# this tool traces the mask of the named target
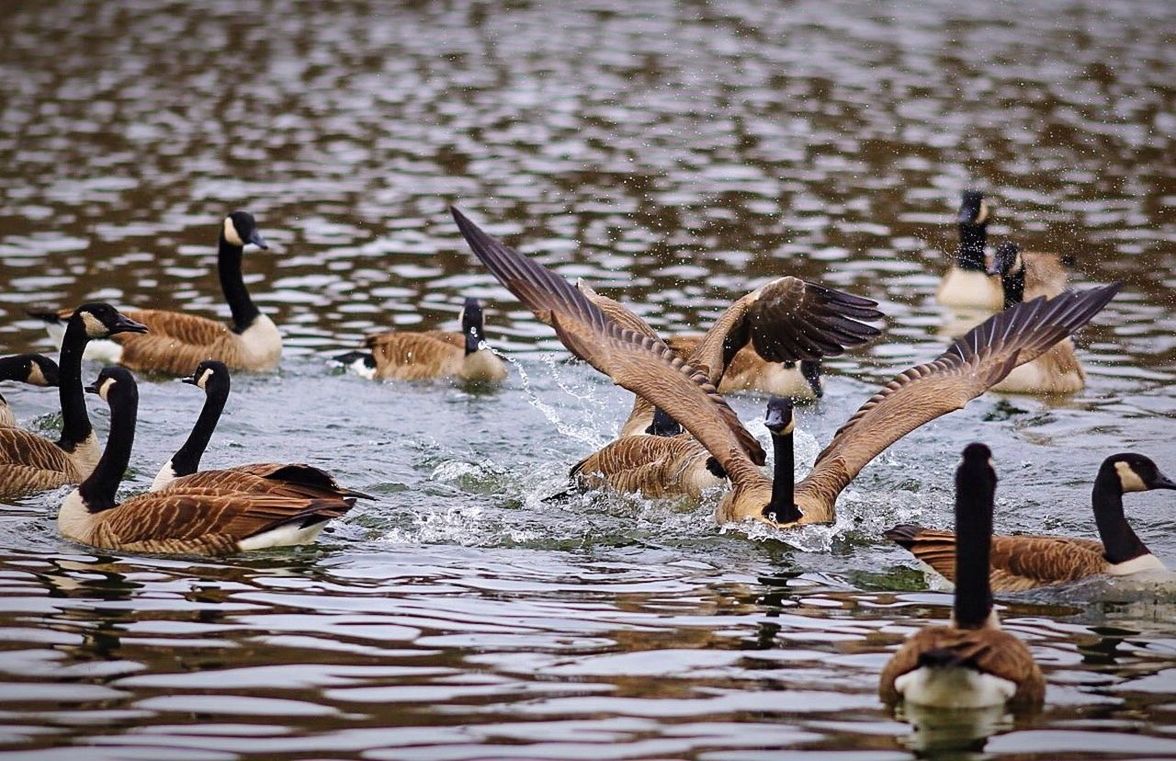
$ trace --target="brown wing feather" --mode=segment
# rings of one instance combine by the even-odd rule
[[[316,498],[340,497],[345,498],[370,497],[364,493],[344,488],[327,471],[305,464],[267,463],[255,463],[219,470],[203,471],[176,479],[159,491],[179,492],[194,489],[212,489]]]
[[[439,331],[422,332],[393,331],[368,337],[365,342],[372,352],[376,365],[376,373],[378,378],[403,380],[426,380],[456,373],[464,355],[464,339],[461,335]]]
[[[64,451],[50,440],[19,428],[0,428],[0,499],[14,499],[70,483],[77,483],[83,477]]]
[[[611,377],[613,381],[665,410],[706,446],[733,479],[741,470],[755,470],[751,460],[761,463],[766,459],[763,450],[703,374],[676,356],[662,340],[627,330],[611,320],[582,293],[560,277],[487,235],[453,208],[458,227],[476,255],[507,288],[545,322],[553,326],[564,345],[574,355]]]
[[[936,360],[903,371],[863,405],[837,432],[828,446],[822,449],[810,474],[797,485],[797,500],[831,501],[878,454],[906,434],[933,419],[963,407],[968,402],[1005,377],[1015,366],[1028,362],[1089,321],[1120,289],[1120,282],[1082,292],[1067,292],[1052,300],[1037,299],[1017,305],[994,316],[964,335]]]
[[[611,320],[621,326],[642,335],[655,339],[659,337],[649,324],[643,319],[618,302],[610,298],[599,294],[582,281],[578,281],[575,287]]]
[[[101,518],[102,533],[117,540],[118,546],[150,542],[195,541],[206,535],[227,536],[240,540],[266,531],[285,523],[319,517],[324,520],[344,514],[351,507],[343,500],[294,498],[261,494],[246,494],[215,489],[193,489],[180,492],[164,491],[140,495],[127,500]]]
[[[1089,539],[1026,535],[1022,536],[996,536],[992,537],[990,582],[994,591],[1001,592],[1021,591],[1045,585],[1068,582],[1105,572],[1107,566],[1101,542]],[[888,531],[884,535],[906,549],[949,581],[955,582],[956,535],[952,532],[902,524]]]
[[[178,375],[190,374],[201,361],[211,358],[219,359],[231,367],[238,367],[240,353],[235,334],[223,323],[200,316],[162,310],[128,310],[125,314],[148,326],[148,333],[121,333],[110,337],[124,348],[119,363],[134,370],[160,372]]]
[[[897,702],[900,697],[894,686],[895,679],[918,668],[920,657],[932,652],[950,653],[960,666],[974,669],[1017,684],[1017,689],[1010,703],[1022,705],[1038,705],[1043,701],[1045,686],[1044,678],[1027,647],[1014,636],[998,629],[958,629],[954,627],[935,626],[925,628],[908,638],[885,666],[880,677],[880,694],[883,700],[889,703]]]

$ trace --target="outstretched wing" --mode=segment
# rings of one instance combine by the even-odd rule
[[[620,326],[567,281],[486,234],[454,208],[451,212],[471,249],[493,274],[544,322],[554,327],[561,341],[571,353],[612,378],[615,383],[649,400],[675,418],[709,450],[732,477],[739,471],[764,462],[765,454],[757,441],[747,431],[705,375],[681,359],[661,340]]]
[[[908,433],[931,420],[960,408],[1008,375],[1014,367],[1030,361],[1086,323],[1109,302],[1122,285],[1118,282],[1081,292],[1068,291],[1051,300],[1040,298],[1020,304],[990,318],[956,341],[937,360],[905,370],[867,401],[839,430],[817,458],[811,473],[796,486],[798,501],[808,493],[832,500],[879,453]]]

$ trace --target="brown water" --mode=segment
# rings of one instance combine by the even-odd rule
[[[1176,284],[1175,5],[1145,2],[884,6],[871,3],[265,3],[36,2],[0,6],[0,345],[6,353],[48,346],[24,307],[99,299],[227,315],[212,273],[218,220],[232,207],[252,210],[273,249],[246,255],[249,287],[288,338],[280,374],[239,379],[207,465],[285,458],[318,463],[375,495],[312,547],[210,561],[101,555],[56,538],[53,517],[64,491],[29,499],[0,513],[0,746],[27,758],[191,759],[282,758],[756,758],[907,759],[929,743],[962,744],[894,717],[875,698],[877,674],[889,651],[913,628],[947,616],[949,603],[880,532],[898,521],[949,524],[952,468],[964,443],[983,439],[997,451],[999,529],[1090,535],[1089,484],[1103,456],[1131,448],[1176,472],[1176,320],[1171,293]],[[796,273],[878,299],[887,313],[885,341],[831,363],[826,399],[800,413],[803,466],[881,379],[942,351],[945,314],[932,301],[961,188],[986,189],[995,205],[991,236],[1077,255],[1079,285],[1123,278],[1127,286],[1079,340],[1091,383],[1081,395],[1054,402],[991,395],[913,434],[873,463],[840,500],[838,524],[789,533],[713,525],[710,509],[597,495],[549,504],[570,464],[613,435],[627,396],[579,364],[472,259],[444,210],[449,202],[555,269],[628,301],[657,327],[695,326],[765,277]],[[1014,720],[994,716],[960,758],[1176,758],[1176,587],[1097,584],[1003,600],[1005,626],[1027,640],[1051,683],[1043,714]],[[325,360],[376,327],[448,325],[466,294],[487,301],[490,339],[512,359],[512,376],[501,390],[373,384],[329,370]],[[144,488],[190,426],[201,401],[189,386],[145,380],[130,488]],[[1163,492],[1132,497],[1129,516],[1146,542],[1171,565],[1176,559],[1172,497]],[[48,433],[58,424],[54,393],[4,388],[22,421]],[[743,397],[733,403],[762,437],[762,399]]]

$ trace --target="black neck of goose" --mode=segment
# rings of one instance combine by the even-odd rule
[[[1021,267],[1018,271],[1002,275],[1002,286],[1004,294],[1004,308],[1007,309],[1023,301],[1025,277],[1024,267]]]
[[[105,449],[96,467],[89,477],[80,485],[79,490],[87,508],[93,514],[117,506],[116,495],[120,481],[128,466],[133,445],[137,418],[137,390],[132,388],[127,390],[121,389],[110,397],[111,426]]]
[[[793,434],[791,430],[785,433],[772,432],[774,459],[773,481],[771,501],[763,513],[778,523],[790,523],[800,519],[802,514],[795,504],[794,497],[795,460],[793,438]]]
[[[959,223],[959,246],[957,254],[957,264],[962,270],[979,271],[985,271],[986,267],[984,250],[986,243],[986,224]]]
[[[82,382],[82,358],[88,339],[84,323],[77,317],[71,317],[67,325],[61,348],[59,360],[59,395],[62,411],[63,424],[61,437],[57,443],[65,451],[72,452],[78,444],[86,440],[92,434],[92,427],[87,412]]]
[[[955,515],[957,536],[956,571],[956,584],[954,600],[954,619],[958,628],[982,628],[991,614],[992,602],[989,575],[993,509],[991,488],[988,484],[972,482],[957,488]]]
[[[1112,465],[1104,465],[1100,470],[1092,491],[1092,503],[1098,532],[1104,547],[1104,556],[1109,563],[1117,564],[1151,553],[1139,538],[1126,520],[1123,509],[1121,481]]]
[[[241,333],[248,329],[261,313],[253,302],[243,281],[242,270],[243,247],[230,244],[225,238],[223,232],[219,238],[218,259],[218,273],[223,293],[231,311],[234,332]]]
[[[229,393],[228,389],[214,388],[208,390],[205,402],[197,421],[185,443],[176,451],[171,460],[172,467],[176,476],[183,476],[195,473],[199,468],[200,461],[223,412]]]
[[[18,356],[4,357],[0,359],[0,381],[25,381],[28,376],[28,368],[27,361],[24,357]]]

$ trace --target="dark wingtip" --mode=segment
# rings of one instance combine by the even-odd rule
[[[913,545],[918,534],[923,530],[922,526],[915,524],[899,524],[883,532],[883,536],[889,540],[898,544],[906,549],[910,549]]]

